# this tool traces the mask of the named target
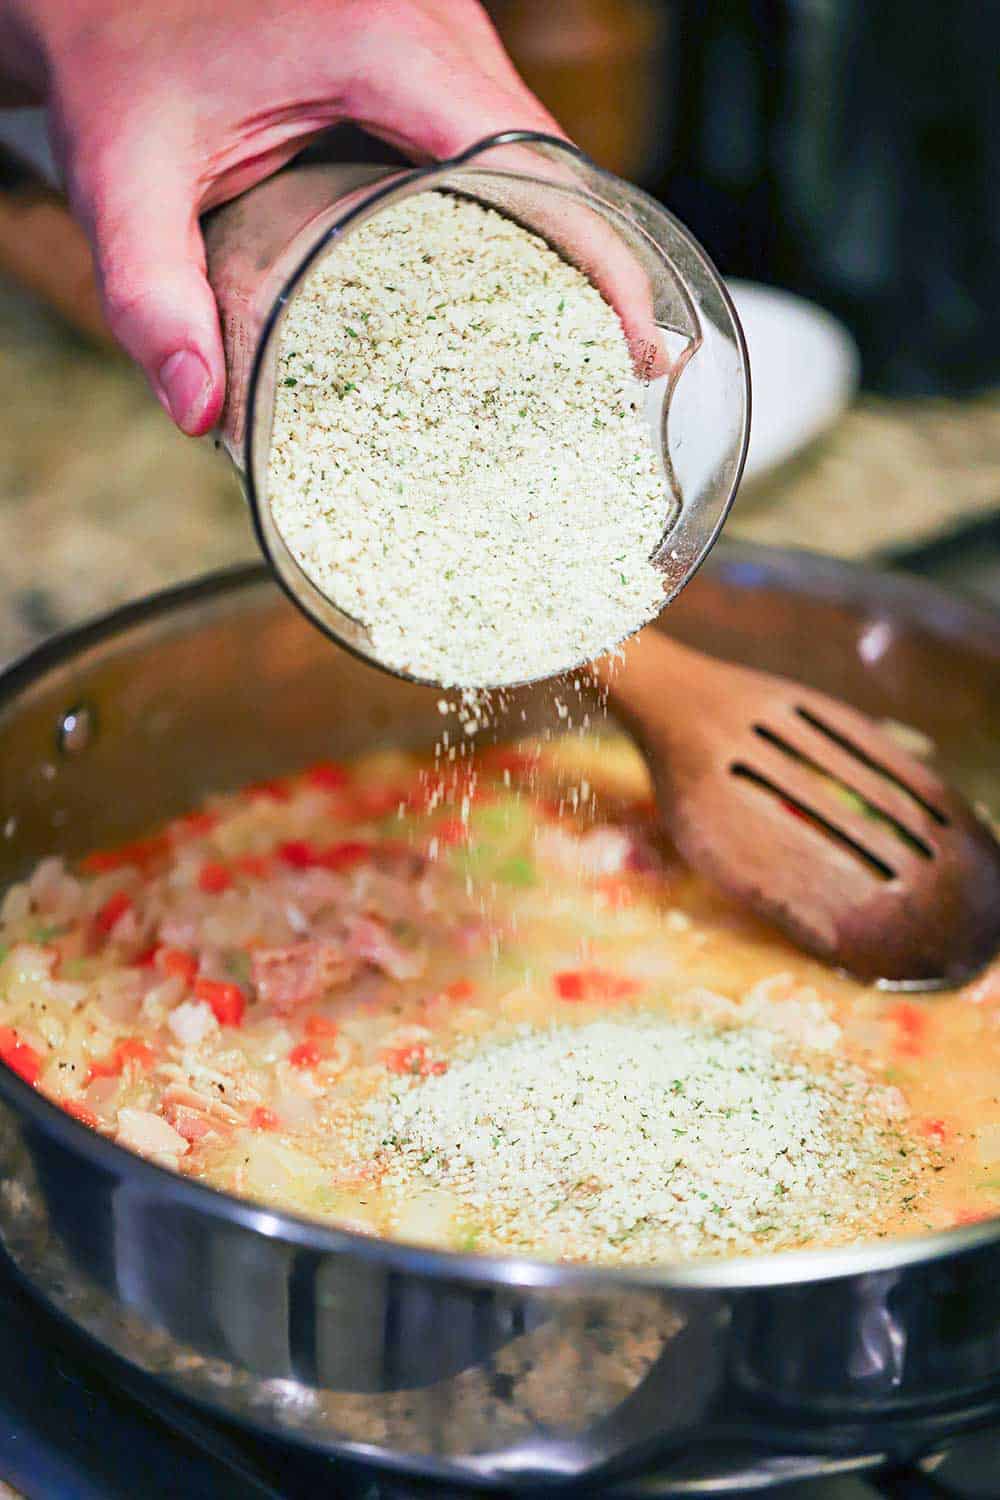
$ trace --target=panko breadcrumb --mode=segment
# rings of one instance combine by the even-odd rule
[[[840,1056],[794,1045],[789,1037],[762,1025],[686,1023],[642,1012],[628,1017],[537,1029],[525,1026],[517,1037],[481,1042],[441,1075],[397,1080],[371,1102],[361,1155],[381,1158],[385,1182],[409,1202],[426,1186],[446,1186],[482,1228],[477,1246],[547,1255],[557,1245],[563,1258],[639,1264],[843,1239],[853,1225],[859,1235],[903,1200],[915,1198],[919,1156],[893,1119],[886,1088]]]
[[[664,601],[663,579],[650,560],[662,538],[668,513],[664,472],[641,411],[644,394],[617,314],[585,276],[512,220],[466,199],[426,191],[387,209],[358,228],[312,271],[288,309],[281,335],[268,487],[274,520],[292,555],[324,594],[368,629],[375,652],[386,665],[446,686],[488,687],[554,675],[608,650],[654,616]]]

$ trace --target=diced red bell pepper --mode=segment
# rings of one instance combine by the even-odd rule
[[[582,973],[577,971],[566,971],[555,974],[554,983],[557,994],[562,1000],[581,1000],[584,995],[584,985]]]
[[[280,1125],[280,1120],[274,1112],[264,1106],[258,1106],[252,1112],[249,1119],[249,1127],[255,1130],[270,1131],[278,1129]]]
[[[218,813],[206,809],[192,812],[173,821],[169,826],[170,832],[193,837],[197,837],[211,832],[218,824],[220,819]]]
[[[572,971],[561,971],[554,976],[554,986],[559,997],[569,1001],[622,999],[637,993],[640,988],[639,983],[630,977],[595,968]]]
[[[291,796],[291,791],[286,782],[279,779],[264,780],[244,788],[244,795],[249,798],[265,799],[280,802],[287,802]]]
[[[134,909],[134,903],[132,897],[124,891],[119,891],[112,894],[104,903],[95,915],[95,924],[98,930],[102,935],[107,936],[111,933],[118,921],[128,912]]]
[[[638,993],[641,988],[640,983],[632,977],[595,970],[589,972],[590,981],[595,991],[601,998],[610,1000],[626,998]]]
[[[156,1062],[156,1053],[150,1045],[137,1038],[129,1038],[118,1044],[115,1049],[115,1054],[122,1069],[128,1064],[134,1064],[144,1071],[148,1071]]]
[[[93,1130],[99,1128],[100,1123],[97,1115],[78,1100],[74,1099],[59,1100],[62,1110]]]
[[[904,1035],[915,1038],[924,1035],[929,1021],[927,1012],[911,1002],[898,1002],[888,1013],[889,1017],[899,1028]]]
[[[80,867],[84,874],[96,875],[119,869],[134,867],[142,870],[167,851],[168,843],[166,835],[158,834],[145,839],[136,840],[112,849],[93,851],[81,860]]]
[[[305,1041],[292,1048],[288,1055],[288,1062],[294,1067],[302,1069],[316,1068],[322,1059],[322,1051],[317,1041]]]
[[[501,772],[505,770],[518,775],[530,775],[539,765],[540,755],[527,752],[501,745],[486,748],[480,754],[481,763],[491,770]]]
[[[307,768],[303,774],[305,781],[310,785],[322,790],[339,790],[348,784],[351,776],[345,767],[333,761],[321,761]]]
[[[155,944],[150,944],[131,960],[131,966],[141,968],[151,968],[155,963],[156,957],[159,950],[159,945]]]
[[[954,1227],[960,1227],[982,1222],[992,1219],[995,1215],[995,1210],[991,1208],[971,1208],[956,1211],[954,1218]]]
[[[452,847],[466,843],[470,840],[471,832],[469,825],[459,819],[451,818],[443,821],[432,830],[432,837],[436,838],[440,847]]]
[[[97,875],[120,869],[136,863],[121,850],[98,850],[87,854],[80,862],[80,868],[83,873],[89,875]]]
[[[937,1118],[930,1118],[921,1122],[921,1131],[925,1136],[939,1144],[943,1145],[949,1136],[948,1128],[944,1120]]]
[[[137,1038],[127,1038],[116,1045],[105,1058],[95,1060],[91,1063],[87,1079],[88,1083],[97,1078],[120,1076],[127,1065],[132,1064],[142,1071],[148,1071],[156,1062],[156,1054],[149,1045]]]
[[[246,997],[240,986],[230,982],[200,978],[195,981],[194,990],[195,998],[209,1005],[220,1025],[237,1027],[241,1025],[246,1006]]]
[[[374,847],[371,843],[356,840],[339,842],[322,849],[318,854],[317,863],[323,868],[333,872],[340,872],[351,868],[371,857]]]
[[[207,861],[201,866],[197,881],[199,889],[206,894],[219,894],[230,888],[233,883],[233,876],[229,867],[221,862],[215,861]]]
[[[353,796],[359,815],[367,817],[382,817],[397,811],[400,805],[409,803],[411,794],[407,788],[395,788],[380,786],[364,786],[353,789]]]
[[[389,1071],[400,1074],[411,1074],[420,1076],[439,1075],[447,1071],[447,1063],[443,1061],[433,1061],[428,1057],[426,1045],[422,1043],[416,1043],[387,1050],[381,1057]]]
[[[122,1060],[117,1056],[117,1049],[113,1049],[106,1057],[93,1060],[89,1067],[86,1080],[87,1085],[99,1078],[119,1077],[123,1068]]]
[[[262,878],[268,875],[271,869],[271,861],[268,855],[247,853],[236,857],[232,861],[232,868],[239,873],[254,878]]]
[[[28,1044],[22,1041],[14,1029],[7,1027],[0,1027],[0,1060],[27,1083],[32,1086],[36,1084],[41,1072],[42,1060],[37,1052]]]
[[[306,840],[285,841],[278,846],[277,853],[281,861],[291,868],[300,870],[323,868],[336,872],[348,869],[368,858],[374,847],[369,843],[361,841],[344,841],[321,848]]]
[[[604,875],[597,878],[596,887],[606,906],[613,910],[618,910],[634,905],[637,899],[635,885],[629,878],[618,875]]]
[[[194,984],[198,970],[198,959],[196,955],[183,949],[172,947],[159,947],[156,951],[155,963],[158,969],[168,978],[180,978],[189,989]]]
[[[320,862],[319,852],[314,844],[306,840],[294,840],[284,842],[278,845],[277,852],[279,859],[285,864],[294,869],[309,869],[317,866]]]
[[[99,1078],[116,1077],[120,1075],[121,1067],[116,1061],[114,1051],[105,1058],[92,1061],[89,1067],[86,1079],[86,1083],[88,1084]]]
[[[930,1019],[927,1010],[911,1002],[896,1003],[887,1013],[888,1019],[893,1022],[897,1029],[895,1045],[897,1051],[912,1056],[920,1056],[923,1050]]]
[[[451,983],[444,988],[443,993],[449,1000],[458,1001],[470,999],[475,993],[476,987],[472,981],[467,978],[462,978]]]
[[[304,1029],[307,1037],[316,1038],[333,1038],[338,1034],[339,1030],[338,1024],[330,1018],[317,1013],[313,1013],[306,1017]]]
[[[443,783],[438,779],[431,780],[423,779],[405,793],[403,799],[409,812],[426,814],[442,808],[447,802]]]

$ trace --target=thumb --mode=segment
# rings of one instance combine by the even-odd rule
[[[190,435],[202,435],[218,421],[225,393],[225,370],[216,302],[206,277],[204,248],[199,229],[195,188],[166,166],[151,167],[148,159],[130,162],[117,151],[113,159],[93,160],[83,179],[70,176],[72,202],[90,235],[106,319],[116,339],[144,370],[156,395],[181,430]]]

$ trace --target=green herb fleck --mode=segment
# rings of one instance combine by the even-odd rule
[[[32,942],[43,944],[62,934],[64,928],[57,925],[46,925],[42,924],[32,929],[29,935]]]
[[[251,976],[251,961],[248,954],[236,950],[226,955],[225,966],[229,974],[241,984],[248,984]]]
[[[525,856],[514,856],[501,864],[496,871],[496,877],[499,882],[510,886],[524,888],[532,887],[537,883],[534,863]]]

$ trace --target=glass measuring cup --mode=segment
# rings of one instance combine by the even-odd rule
[[[383,668],[365,623],[344,612],[318,588],[289,550],[272,515],[268,492],[268,468],[280,343],[285,312],[312,269],[368,219],[416,193],[436,190],[469,197],[516,220],[590,277],[619,313],[644,390],[643,413],[663,474],[664,532],[652,559],[663,578],[663,603],[669,602],[689,580],[717,537],[736,491],[747,450],[750,408],[749,368],[742,332],[725,287],[701,247],[671,215],[640,190],[604,171],[566,142],[539,133],[518,131],[490,137],[447,161],[408,169],[338,164],[296,164],[210,215],[204,225],[209,275],[219,305],[228,368],[228,390],[220,437],[241,474],[260,544],[284,590],[337,643]],[[567,660],[565,671],[583,664]]]

